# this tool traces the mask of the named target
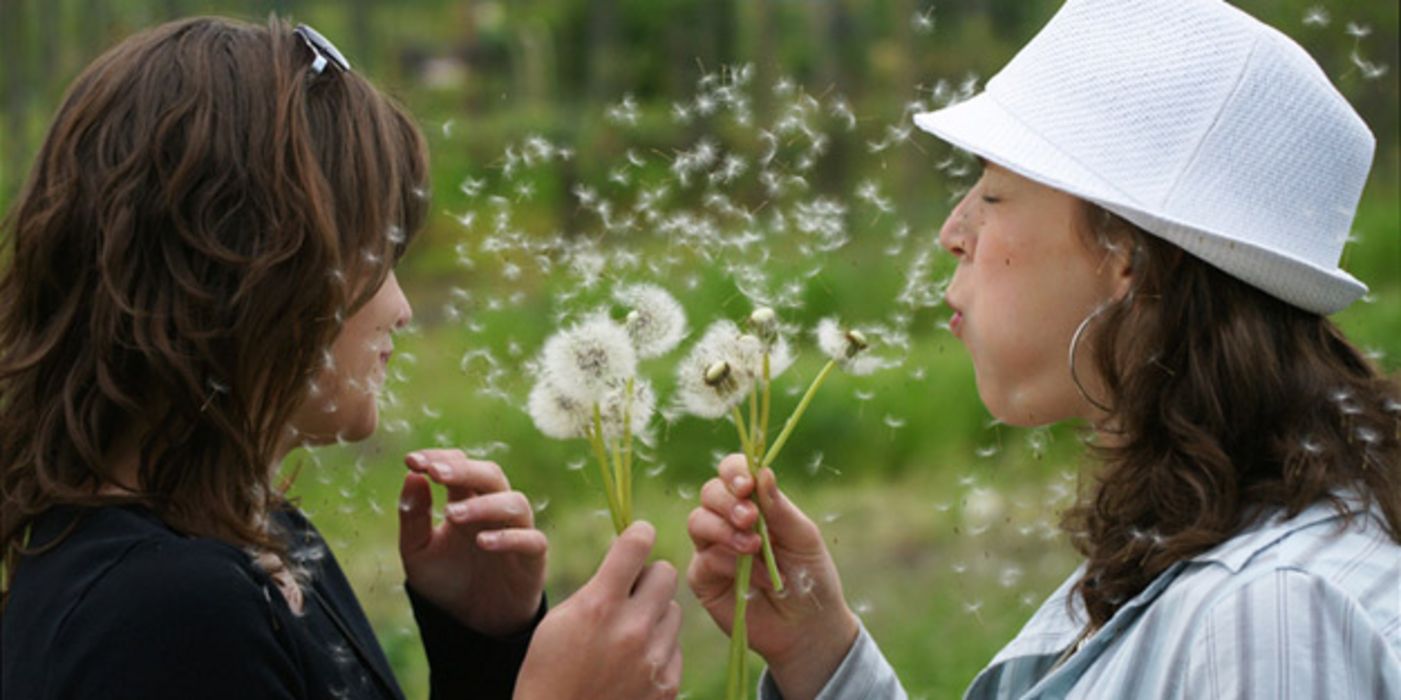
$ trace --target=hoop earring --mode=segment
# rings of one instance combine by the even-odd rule
[[[1082,398],[1096,408],[1106,413],[1112,413],[1112,409],[1090,396],[1080,381],[1076,370],[1075,361],[1078,345],[1090,323],[1107,308],[1109,304],[1101,303],[1081,321],[1074,333],[1069,347],[1068,358],[1069,369],[1072,382]]]

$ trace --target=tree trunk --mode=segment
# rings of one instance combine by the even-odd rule
[[[615,0],[593,0],[589,5],[589,23],[586,56],[588,63],[588,82],[587,95],[588,101],[596,104],[614,99],[614,94],[618,70],[617,49],[615,45],[617,24],[617,9]]]

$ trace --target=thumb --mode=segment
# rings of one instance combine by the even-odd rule
[[[401,556],[415,552],[428,545],[431,539],[432,531],[431,509],[432,497],[429,481],[419,473],[407,473],[401,491],[398,508],[400,524],[399,544]]]
[[[803,551],[822,548],[821,532],[813,522],[791,501],[778,488],[775,474],[771,468],[764,468],[758,476],[756,487],[758,503],[763,513],[771,537],[787,549]]]

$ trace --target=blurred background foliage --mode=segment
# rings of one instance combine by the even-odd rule
[[[1002,66],[1060,5],[1046,0],[574,0],[515,2],[477,0],[213,2],[200,1],[0,0],[0,210],[13,200],[66,85],[86,63],[124,36],[169,19],[208,12],[259,21],[270,12],[315,26],[340,46],[356,68],[409,106],[431,140],[433,216],[399,269],[417,314],[414,330],[402,338],[379,435],[364,443],[297,452],[284,467],[298,476],[293,492],[322,527],[354,583],[410,696],[427,696],[424,661],[401,590],[394,512],[405,450],[447,444],[499,462],[536,505],[539,523],[552,537],[549,595],[560,601],[589,576],[610,536],[583,444],[543,441],[522,410],[528,359],[567,313],[602,299],[614,279],[658,281],[682,298],[696,332],[711,319],[747,315],[754,295],[743,274],[761,266],[772,285],[798,284],[784,317],[804,327],[831,313],[862,322],[904,313],[909,342],[898,368],[867,378],[837,377],[823,390],[779,467],[787,489],[823,526],[844,573],[847,597],[884,647],[915,697],[954,697],[1076,563],[1055,527],[1057,513],[1075,494],[1081,464],[1078,427],[1016,431],[988,419],[961,347],[937,325],[947,312],[924,305],[895,308],[920,249],[928,249],[966,175],[945,147],[909,129],[910,106],[939,104]],[[634,202],[644,181],[666,178],[678,154],[704,140],[752,158],[764,150],[757,128],[777,123],[803,93],[823,106],[812,120],[829,141],[805,177],[804,195],[838,201],[849,241],[829,251],[777,247],[768,258],[744,260],[744,248],[672,266],[648,265],[673,249],[655,230],[609,231],[581,191],[620,203]],[[1401,203],[1398,193],[1398,3],[1243,0],[1235,3],[1296,39],[1311,52],[1379,137],[1376,161],[1344,265],[1373,291],[1336,321],[1391,374],[1401,362]],[[639,479],[638,509],[660,527],[658,554],[684,568],[689,555],[684,520],[718,455],[736,448],[730,427],[683,418],[663,424]],[[561,242],[592,241],[608,256],[599,287],[579,290],[580,278],[565,267],[530,266],[515,253],[484,254],[492,208],[509,209],[513,228]],[[724,672],[724,639],[683,592],[687,609],[685,690],[692,698],[718,697]],[[706,111],[698,97],[740,66],[747,66],[753,119],[748,126]],[[507,174],[511,151],[532,136],[571,154]],[[782,384],[797,392],[821,363],[809,351]],[[679,188],[667,206],[677,211],[705,206],[702,190]],[[755,188],[732,188],[732,201],[754,212],[766,204]],[[921,282],[936,292],[951,263],[938,255]],[[666,396],[671,356],[643,366]],[[625,177],[615,177],[631,152],[647,162]],[[844,100],[856,119],[849,130],[832,106]],[[880,190],[880,204],[860,192],[870,182]]]

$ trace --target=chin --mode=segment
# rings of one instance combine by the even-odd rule
[[[351,424],[344,428],[340,434],[345,441],[352,442],[359,442],[371,436],[377,428],[378,419],[377,408],[372,402],[367,410],[361,412]]]
[[[1068,417],[1061,415],[1061,412],[1036,405],[1026,397],[1010,396],[1003,393],[986,390],[979,384],[979,395],[985,407],[996,419],[1009,426],[1025,428],[1034,428],[1054,424]]]

